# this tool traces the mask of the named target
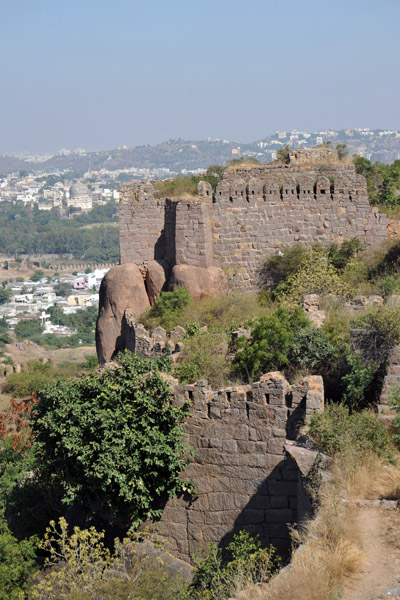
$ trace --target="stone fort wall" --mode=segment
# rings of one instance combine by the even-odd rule
[[[191,415],[185,425],[186,440],[196,453],[182,476],[194,481],[196,496],[170,499],[166,504],[161,521],[156,526],[157,533],[169,541],[168,549],[176,556],[187,561],[210,541],[223,545],[229,542],[234,534],[243,529],[259,537],[263,545],[272,544],[280,550],[288,550],[290,543],[288,526],[301,519],[300,474],[297,464],[285,451],[286,440],[295,438],[298,425],[314,413],[323,410],[324,396],[322,378],[318,376],[306,377],[300,384],[291,386],[279,372],[265,374],[254,384],[214,391],[203,380],[193,385],[181,385],[174,388],[175,401],[179,406],[188,401],[192,404]]]
[[[371,245],[387,239],[388,217],[369,205],[365,178],[355,173],[354,166],[329,166],[312,167],[295,164],[286,166],[278,165],[262,165],[251,168],[237,168],[220,182],[214,195],[211,186],[205,182],[199,183],[198,198],[175,200],[156,198],[151,184],[134,182],[121,186],[120,219],[120,248],[121,264],[132,262],[140,265],[152,259],[161,260],[168,266],[186,264],[204,267],[217,266],[227,271],[232,287],[255,289],[259,286],[261,269],[267,255],[276,251],[280,246],[301,242],[305,244],[320,243],[324,245],[355,237]]]

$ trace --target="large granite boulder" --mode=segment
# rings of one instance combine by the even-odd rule
[[[162,263],[155,260],[150,260],[147,264],[146,282],[147,292],[149,299],[151,305],[153,306],[156,300],[160,294],[165,288],[166,282],[166,275],[164,267]]]
[[[96,346],[99,363],[103,364],[111,360],[114,355],[126,347],[126,343],[123,322],[125,311],[129,310],[132,315],[136,317],[146,310],[150,305],[142,275],[137,265],[133,263],[114,266],[107,273],[103,279],[100,287],[99,302],[99,314],[96,327]]]
[[[182,264],[174,266],[169,281],[169,289],[173,290],[179,287],[184,287],[188,289],[192,298],[197,299],[201,299],[220,295],[228,291],[229,287],[227,276],[221,268],[213,266],[205,268],[203,267]]]

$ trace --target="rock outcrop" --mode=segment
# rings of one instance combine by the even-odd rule
[[[114,355],[126,347],[122,324],[125,310],[129,310],[133,315],[137,316],[146,310],[150,305],[142,275],[137,265],[133,263],[118,265],[111,268],[102,280],[99,297],[99,314],[96,329],[96,346],[98,358],[101,364],[110,361]]]
[[[202,267],[184,264],[180,264],[173,267],[169,283],[169,288],[173,290],[179,287],[184,287],[188,289],[193,299],[201,299],[220,295],[228,291],[229,287],[228,280],[226,275],[220,267],[211,266],[206,268]]]
[[[154,305],[156,300],[160,294],[165,289],[167,280],[166,275],[165,268],[162,263],[155,260],[150,260],[147,264],[146,280],[146,285],[149,301],[152,306]]]

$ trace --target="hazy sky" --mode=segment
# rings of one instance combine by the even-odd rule
[[[1,114],[0,151],[31,150],[52,151],[62,147],[96,149],[105,149],[123,145],[153,144],[169,138],[204,139],[210,136],[243,142],[259,139],[278,129],[305,129],[361,127],[400,129],[400,33],[400,0],[197,0],[0,0],[0,100]]]

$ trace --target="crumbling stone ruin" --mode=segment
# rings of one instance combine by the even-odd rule
[[[213,391],[203,379],[192,385],[174,385],[175,404],[181,405],[189,400],[192,404],[191,415],[184,426],[187,441],[196,453],[183,475],[194,482],[197,495],[170,499],[165,506],[161,520],[156,526],[156,532],[168,540],[169,550],[178,557],[189,562],[191,556],[212,541],[224,546],[241,528],[258,535],[264,545],[271,543],[280,550],[288,550],[290,546],[289,525],[300,521],[309,504],[304,489],[304,480],[316,458],[315,451],[306,471],[302,467],[296,453],[303,451],[294,442],[299,424],[315,413],[323,410],[324,394],[322,378],[318,376],[305,377],[298,385],[290,385],[280,372],[270,372],[252,384]]]
[[[355,237],[369,244],[378,243],[388,238],[389,219],[385,215],[369,205],[365,178],[357,174],[352,164],[339,164],[332,149],[317,148],[305,151],[301,150],[294,152],[288,165],[277,164],[230,167],[214,193],[209,183],[200,181],[197,197],[181,199],[159,198],[149,182],[131,182],[121,186],[119,223],[120,231],[120,265],[112,268],[104,278],[100,291],[99,316],[96,337],[98,355],[101,363],[107,362],[117,352],[126,347],[123,318],[126,308],[136,317],[155,301],[160,292],[182,286],[187,288],[195,299],[221,294],[232,288],[256,291],[263,282],[262,268],[267,255],[278,251],[281,246],[301,242],[305,244],[338,242]],[[316,318],[324,317],[310,310]]]
[[[381,242],[387,238],[388,217],[369,205],[365,177],[356,174],[354,165],[322,164],[321,149],[314,149],[303,158],[304,151],[296,151],[299,156],[288,165],[274,164],[244,167],[228,170],[223,180],[219,183],[215,195],[209,183],[199,183],[198,197],[180,200],[157,197],[150,183],[134,182],[121,186],[120,217],[120,244],[121,264],[132,263],[140,265],[156,260],[162,264],[168,276],[178,271],[183,264],[202,268],[219,267],[227,274],[231,288],[256,289],[260,282],[260,271],[267,255],[276,251],[284,244],[292,244],[299,241],[308,244],[319,242],[324,245],[356,237],[367,243]],[[316,152],[315,164],[309,163]]]

